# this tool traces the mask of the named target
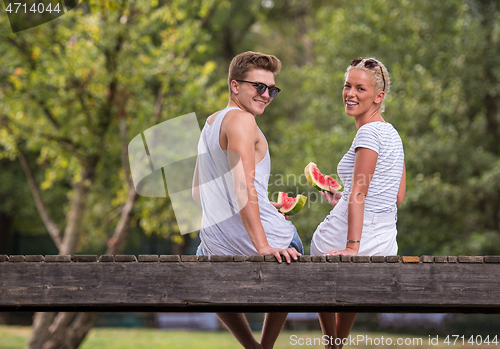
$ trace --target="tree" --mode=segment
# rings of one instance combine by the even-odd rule
[[[90,1],[57,20],[21,33],[2,35],[7,39],[2,41],[1,76],[5,76],[0,85],[2,112],[1,119],[2,157],[18,158],[26,176],[39,214],[60,254],[74,254],[90,239],[108,240],[107,254],[118,254],[123,248],[133,217],[134,208],[145,211],[150,203],[146,200],[141,204],[130,178],[126,149],[130,138],[165,118],[170,118],[185,114],[187,108],[193,110],[211,107],[210,103],[201,103],[204,99],[216,100],[217,88],[206,87],[215,65],[211,60],[195,63],[195,58],[203,49],[203,28],[216,5],[214,1],[180,2],[173,4]],[[36,313],[29,348],[76,348],[93,325],[96,313]],[[57,207],[47,205],[52,191],[66,188],[66,202]],[[161,207],[150,212],[152,216],[163,207],[171,217],[162,230],[175,231],[172,211],[168,209],[168,201],[163,200]],[[39,183],[37,174],[44,170],[43,182]],[[32,161],[36,154],[36,166]]]
[[[371,55],[383,61],[390,71],[392,84],[384,117],[399,130],[405,147],[408,182],[407,200],[400,208],[398,221],[400,254],[498,254],[500,214],[499,107],[498,91],[500,72],[496,60],[500,52],[499,5],[493,0],[407,1],[329,1],[309,0],[243,1],[181,0],[177,1],[125,2],[90,1],[51,23],[14,35],[2,32],[0,67],[0,140],[2,161],[18,160],[29,181],[40,218],[61,254],[72,254],[83,249],[114,254],[122,249],[129,227],[138,223],[147,234],[160,233],[182,243],[169,201],[162,198],[138,198],[131,184],[125,148],[132,137],[162,121],[194,111],[200,116],[200,125],[209,112],[223,108],[227,100],[226,74],[229,61],[235,54],[248,49],[276,54],[285,63],[276,83],[284,90],[258,121],[268,139],[273,165],[270,186],[271,200],[276,191],[309,192],[307,207],[293,221],[306,244],[317,226],[331,209],[306,182],[302,170],[309,161],[315,161],[323,172],[335,174],[337,164],[350,145],[355,132],[352,120],[345,116],[340,100],[345,69],[352,58]],[[70,313],[38,315],[30,347],[76,347],[93,324],[94,314]],[[13,178],[16,166],[9,166],[3,178]],[[1,211],[12,212],[13,206],[3,201]],[[6,21],[0,18],[0,31]]]
[[[385,63],[391,74],[392,84],[384,117],[400,131],[405,148],[408,177],[407,201],[400,208],[398,225],[401,254],[498,254],[499,228],[499,180],[498,133],[499,109],[498,89],[500,74],[497,63],[500,44],[498,32],[499,7],[496,1],[450,1],[444,2],[399,0],[370,2],[354,1],[339,1],[334,5],[320,5],[306,35],[311,43],[313,61],[293,67],[293,80],[300,83],[287,85],[289,109],[286,119],[273,124],[282,138],[270,146],[281,155],[274,163],[280,173],[299,174],[309,161],[315,161],[323,171],[335,174],[338,163],[352,141],[355,130],[351,121],[344,114],[340,98],[344,71],[351,59],[366,56],[374,56]],[[330,208],[311,204],[311,214],[296,218],[297,227],[309,237]],[[290,183],[290,190],[306,191],[311,187]]]

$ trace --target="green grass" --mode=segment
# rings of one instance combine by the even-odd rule
[[[0,349],[19,349],[24,348],[27,343],[29,336],[31,332],[31,327],[9,326],[0,326]]]
[[[85,349],[135,349],[139,348],[162,349],[183,349],[196,348],[219,349],[230,349],[241,348],[236,340],[226,331],[209,332],[197,331],[164,330],[144,328],[93,328],[80,348]],[[352,336],[362,335],[366,338],[371,338],[373,345],[345,345],[345,349],[361,348],[366,349],[390,347],[396,349],[403,349],[430,348],[441,349],[453,347],[468,348],[493,348],[497,345],[482,346],[467,344],[448,345],[442,342],[442,335],[439,345],[429,345],[428,336],[422,337],[422,345],[396,345],[398,338],[417,338],[417,336],[409,335],[368,332],[353,332]],[[318,331],[283,331],[278,339],[275,349],[306,348],[312,349],[323,348],[322,344],[313,345],[315,338],[318,343],[322,334]],[[27,343],[31,332],[31,327],[9,326],[0,326],[0,349],[23,349]],[[375,345],[383,336],[384,340],[391,339],[393,345]],[[299,340],[307,345],[298,345]],[[260,334],[256,332],[255,335],[258,339]]]

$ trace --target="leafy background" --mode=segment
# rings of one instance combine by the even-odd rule
[[[284,64],[276,82],[284,90],[257,120],[269,140],[272,158],[271,199],[278,190],[309,195],[309,203],[304,211],[292,219],[307,245],[317,225],[331,209],[301,177],[305,165],[313,160],[323,172],[335,175],[337,163],[348,148],[355,132],[354,122],[343,113],[340,96],[344,72],[350,59],[361,56],[375,57],[385,63],[392,77],[384,117],[398,129],[404,142],[408,175],[407,198],[399,210],[398,237],[401,254],[498,254],[500,213],[499,112],[499,5],[494,1],[317,1],[179,1],[128,2],[86,1],[58,20],[12,35],[5,15],[0,16],[1,39],[0,75],[1,133],[0,214],[7,223],[1,233],[45,234],[17,159],[19,149],[25,149],[49,210],[61,227],[66,226],[71,198],[88,158],[101,153],[89,189],[75,251],[102,251],[126,199],[125,171],[121,165],[120,124],[127,129],[125,137],[128,141],[142,130],[176,116],[196,111],[201,125],[209,114],[225,106],[227,65],[234,55],[247,49],[276,54]],[[139,231],[169,238],[182,245],[171,207],[166,199],[139,198],[131,224]],[[110,86],[116,90],[109,104]]]
[[[292,219],[308,249],[312,233],[331,209],[305,181],[302,169],[313,160],[325,174],[335,175],[338,162],[349,147],[355,134],[354,122],[343,113],[341,94],[345,70],[351,58],[374,57],[384,62],[391,75],[391,90],[387,97],[384,118],[397,128],[403,140],[407,172],[407,196],[398,213],[398,239],[401,255],[500,255],[500,50],[500,4],[495,0],[379,0],[375,1],[345,0],[161,0],[127,1],[86,0],[64,16],[45,24],[13,35],[5,12],[0,12],[0,254],[44,254],[189,253],[196,247],[196,233],[180,236],[169,198],[148,198],[135,196],[130,180],[125,145],[142,131],[168,119],[195,111],[201,127],[209,115],[227,104],[227,68],[232,57],[246,49],[273,54],[282,59],[283,67],[276,80],[282,91],[257,122],[268,138],[272,162],[270,196],[275,198],[278,191],[306,194],[309,199],[306,208]],[[78,347],[95,320],[93,314],[37,314],[34,327],[54,322],[46,343],[33,336],[28,348],[43,348]],[[60,330],[64,324],[75,331]]]

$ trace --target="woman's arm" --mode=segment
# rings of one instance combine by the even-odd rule
[[[403,164],[403,171],[400,184],[399,191],[398,191],[396,204],[398,205],[402,203],[405,197],[406,189],[406,173],[405,164]]]
[[[369,186],[374,174],[378,156],[377,152],[367,148],[360,148],[362,147],[356,149],[355,161],[351,189],[348,206],[348,229],[347,240],[361,240],[366,195],[367,195]],[[359,250],[360,243],[347,242],[346,249],[355,251],[356,255]]]
[[[347,239],[357,241],[361,240],[366,195],[375,170],[378,156],[377,152],[367,148],[360,147],[356,149],[355,161],[348,205],[348,226]],[[359,242],[347,242],[345,250],[338,251],[334,250],[327,252],[326,255],[357,255],[360,244]]]

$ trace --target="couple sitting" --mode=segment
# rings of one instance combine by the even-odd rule
[[[296,229],[277,209],[277,205],[268,199],[268,181],[270,174],[270,156],[267,142],[254,117],[263,113],[266,107],[281,90],[275,86],[274,78],[281,68],[281,62],[274,56],[248,51],[234,57],[229,68],[229,102],[226,108],[211,115],[204,126],[198,146],[198,159],[193,181],[193,198],[201,203],[203,213],[200,234],[201,242],[196,255],[274,255],[280,263],[282,255],[289,263],[305,252]],[[360,59],[352,60],[346,72],[342,96],[346,114],[353,117],[358,131],[351,147],[338,165],[338,174],[345,188],[343,192],[322,192],[323,196],[334,208],[316,230],[311,243],[311,255],[397,255],[396,230],[396,205],[402,202],[405,194],[405,174],[402,142],[396,130],[382,118],[383,100],[389,88],[389,75],[384,66],[375,59]],[[287,313],[266,313],[260,343],[256,341],[243,313],[217,313],[218,317],[245,348],[272,348],[286,320]],[[347,338],[357,314],[320,313],[319,318],[323,333],[334,338]]]

